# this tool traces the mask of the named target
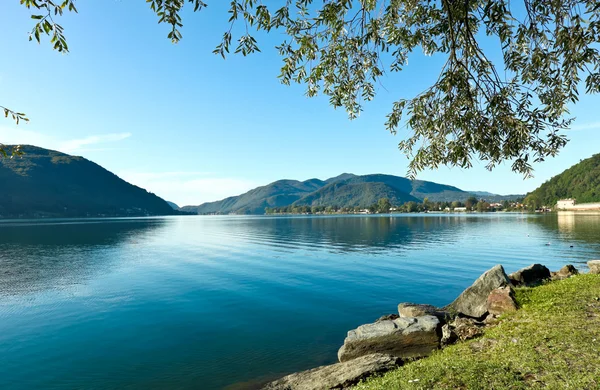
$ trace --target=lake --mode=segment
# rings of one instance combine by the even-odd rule
[[[484,271],[501,262],[508,273],[538,261],[556,270],[568,262],[585,270],[585,261],[600,257],[600,215],[537,215],[495,213],[482,215],[416,215],[257,217],[179,217],[91,220],[0,221],[0,389],[68,389],[79,388],[150,389],[155,388],[250,389],[263,382],[292,372],[334,362],[348,330],[395,311],[400,301],[446,305]]]

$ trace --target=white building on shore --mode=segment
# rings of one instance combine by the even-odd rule
[[[600,203],[585,203],[577,204],[575,199],[568,198],[570,199],[563,199],[558,201],[556,205],[556,210],[582,211],[600,211]]]
[[[575,206],[575,199],[569,199],[563,199],[558,201],[556,207],[558,209],[567,209],[571,208]]]

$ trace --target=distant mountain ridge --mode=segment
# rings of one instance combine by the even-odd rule
[[[484,191],[466,191],[479,198],[485,198],[489,202],[502,202],[506,200],[509,201],[526,197],[522,194],[499,195]]]
[[[166,202],[171,208],[175,210],[179,210],[179,206],[175,203],[174,202],[166,201]]]
[[[177,214],[166,201],[157,196],[127,182],[100,166],[82,157],[68,155],[64,153],[23,144],[22,149],[25,154],[21,157],[7,158],[0,158],[0,182],[2,186],[0,193],[0,217],[18,218],[23,217],[80,217],[168,215]]]
[[[266,208],[293,206],[312,206],[367,207],[383,198],[389,198],[392,204],[399,205],[409,201],[422,202],[426,197],[431,201],[447,201],[464,200],[474,194],[455,187],[427,181],[412,180],[402,177],[382,174],[358,175],[346,173],[326,180],[310,179],[305,181],[289,180],[281,180],[256,188],[238,196],[234,196],[218,201],[205,203],[198,206],[183,206],[181,210],[202,214],[263,214]]]
[[[591,157],[583,160],[548,180],[535,190],[528,194],[525,199],[525,203],[538,207],[544,206],[551,207],[555,206],[557,201],[561,199],[571,198],[576,199],[577,203],[583,203],[600,202],[600,154],[596,154]]]

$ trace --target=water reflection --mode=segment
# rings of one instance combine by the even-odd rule
[[[487,268],[501,262],[509,272],[539,261],[556,270],[566,262],[581,264],[600,255],[598,241],[599,219],[589,218],[560,219],[556,216],[497,214],[477,215],[418,215],[323,217],[182,217],[148,220],[73,221],[0,223],[0,356],[11,356],[0,364],[0,388],[185,388],[220,389],[236,384],[247,387],[284,374],[334,362],[347,330],[394,311],[400,301],[412,301],[445,306]]]
[[[573,244],[582,243],[591,244],[595,246],[600,244],[599,231],[600,233],[600,213],[587,213],[565,212],[558,212],[560,213],[530,219],[531,221],[543,229],[548,232],[558,232],[562,240],[571,240]]]
[[[479,223],[486,223],[478,218],[468,218],[443,215],[422,216],[417,218],[413,216],[395,216],[354,217],[350,216],[336,217],[297,217],[293,218],[283,217],[242,219],[238,220],[230,219],[227,225],[227,238],[237,237],[242,240],[256,243],[263,242],[290,248],[307,245],[342,252],[354,252],[368,249],[371,253],[384,250],[409,248],[414,244],[425,240],[429,242],[444,241],[447,237],[446,233],[451,231],[455,234],[460,234],[461,230],[468,222],[470,226]],[[214,220],[214,229],[219,229],[221,224]]]
[[[81,284],[99,272],[107,272],[120,261],[117,254],[122,246],[138,244],[149,234],[167,223],[165,219],[121,219],[123,220],[93,221],[52,221],[44,223],[33,223],[21,222],[0,224],[0,295],[13,295],[48,289],[62,288],[74,284]]]

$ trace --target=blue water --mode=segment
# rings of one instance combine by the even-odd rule
[[[600,257],[600,216],[497,214],[481,215],[416,215],[321,217],[174,217],[139,219],[16,221],[0,221],[0,389],[151,388],[249,389],[287,373],[334,362],[347,330],[395,311],[398,303],[406,301],[446,305],[487,268],[501,262],[508,273],[537,261],[556,269],[568,262],[585,269],[585,261]]]

